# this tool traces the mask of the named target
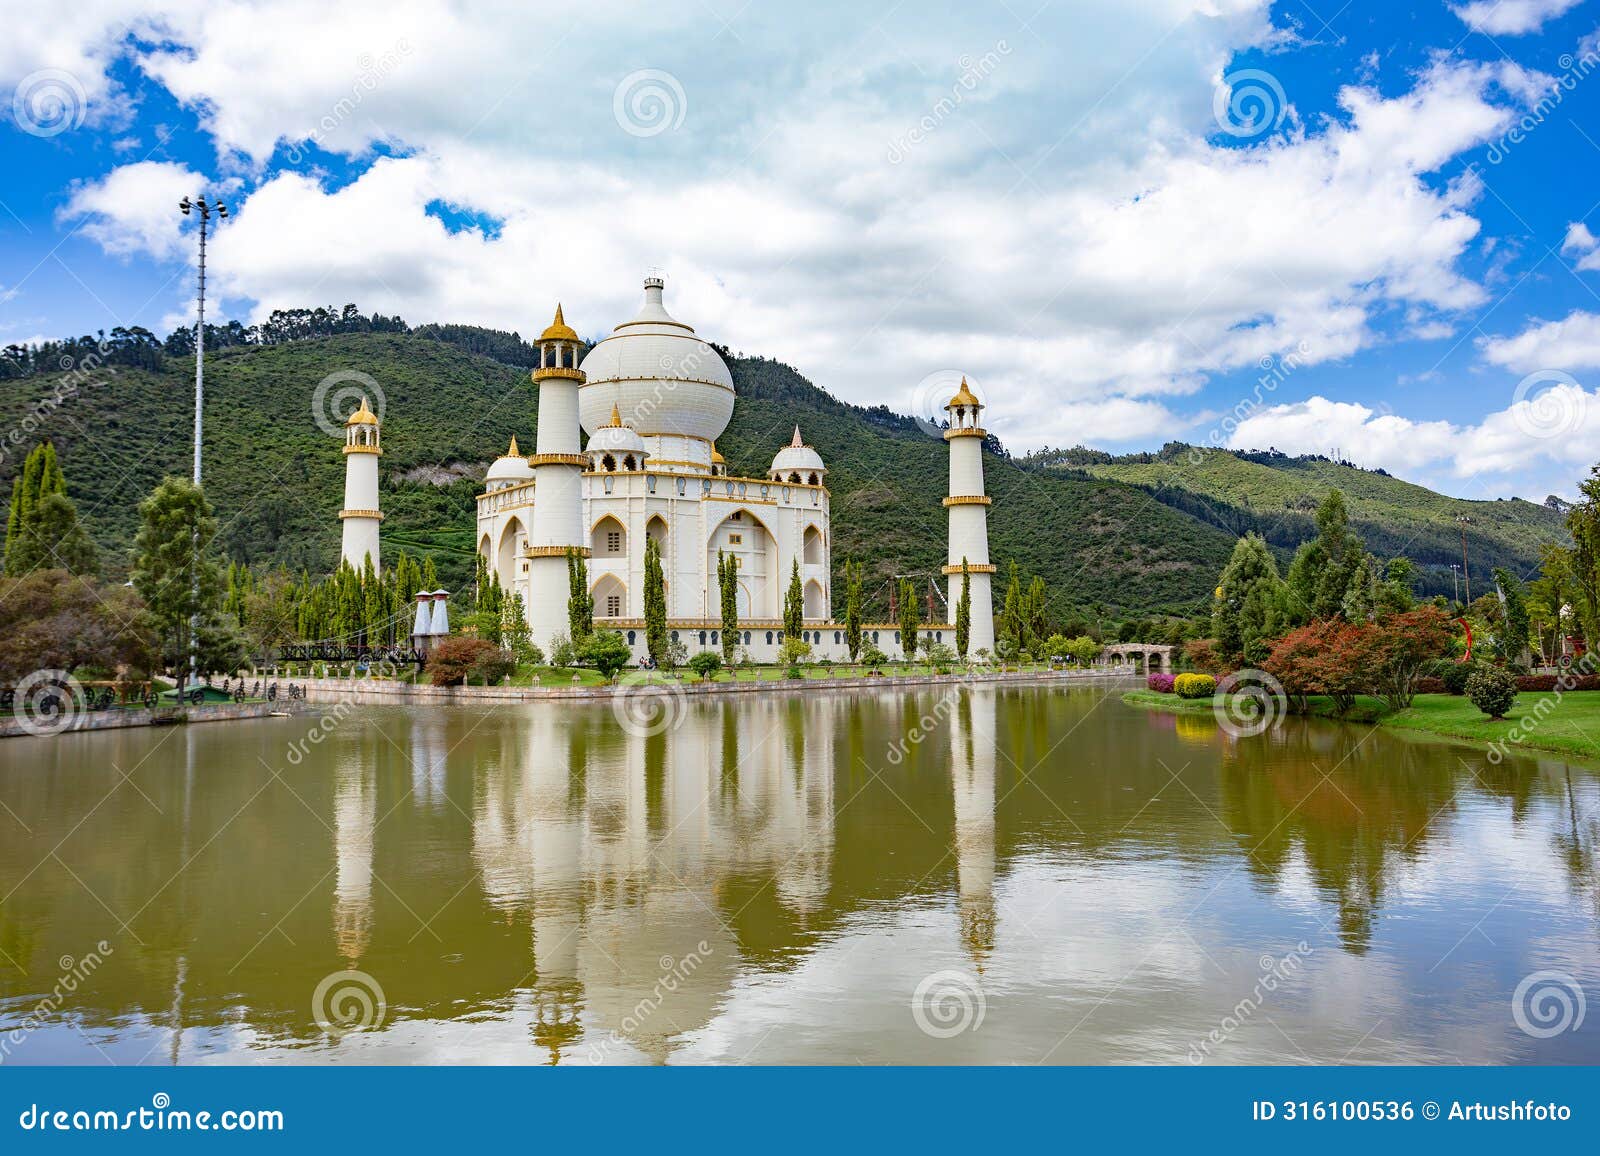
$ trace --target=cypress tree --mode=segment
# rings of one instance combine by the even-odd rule
[[[739,636],[737,594],[738,561],[735,556],[726,554],[719,550],[718,561],[718,573],[721,619],[721,645],[724,662],[731,665],[734,659]]]
[[[653,663],[659,667],[666,664],[668,639],[666,600],[659,544],[655,539],[647,536],[645,545],[643,602],[647,650]]]
[[[588,588],[586,561],[577,550],[569,548],[566,553],[569,572],[569,601],[568,605],[570,638],[575,647],[593,632],[593,616],[594,600]]]
[[[901,637],[901,646],[904,658],[908,664],[913,661],[918,648],[918,637],[917,632],[920,621],[920,611],[915,587],[909,579],[902,579],[900,584],[899,611],[899,622]]]
[[[784,636],[786,640],[800,638],[803,626],[803,594],[797,558],[792,563],[791,579],[785,596],[783,614]]]
[[[862,567],[859,561],[847,560],[845,567],[845,607],[844,630],[847,649],[852,663],[858,660],[862,643]]]
[[[1013,645],[1018,652],[1022,649],[1023,634],[1021,604],[1022,597],[1017,565],[1013,560],[1010,565],[1009,581],[1001,615],[1000,630],[1001,638]]]
[[[963,556],[961,568],[961,591],[957,601],[955,615],[955,628],[956,650],[959,658],[965,663],[970,639],[970,615],[971,609],[969,565],[967,558]]]

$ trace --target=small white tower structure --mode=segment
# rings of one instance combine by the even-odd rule
[[[968,654],[973,655],[981,649],[992,653],[995,645],[992,592],[992,577],[996,568],[989,560],[987,536],[987,510],[992,501],[985,493],[981,451],[986,432],[978,423],[982,405],[963,379],[958,390],[945,407],[950,414],[950,426],[943,435],[949,444],[950,465],[949,494],[942,503],[948,510],[948,563],[942,570],[948,577],[948,599],[952,619],[962,591],[962,566],[965,559],[971,588]]]
[[[525,556],[528,560],[528,617],[534,642],[548,653],[553,637],[568,630],[569,577],[566,556],[570,549],[587,558],[590,552],[584,543],[582,476],[588,460],[580,451],[579,390],[586,378],[579,366],[581,346],[577,333],[566,324],[558,304],[553,323],[539,337],[540,362],[531,377],[539,386],[536,452],[527,459],[533,469],[535,498]]]
[[[357,409],[345,422],[346,481],[344,507],[338,514],[343,523],[341,559],[359,572],[369,556],[375,572],[379,569],[379,527],[384,516],[379,509],[378,458],[382,456],[379,419],[369,408],[364,395]]]

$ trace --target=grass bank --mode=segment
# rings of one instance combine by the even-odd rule
[[[1308,702],[1309,716],[1376,724],[1389,729],[1421,732],[1482,745],[1550,751],[1592,760],[1600,758],[1600,692],[1572,691],[1558,698],[1551,692],[1522,692],[1505,722],[1490,720],[1464,696],[1438,694],[1417,695],[1408,709],[1392,713],[1380,698],[1361,697],[1348,715],[1337,715],[1329,699],[1314,695]],[[1214,707],[1213,699],[1189,700],[1146,690],[1132,690],[1121,697],[1129,705],[1189,714],[1212,714]]]

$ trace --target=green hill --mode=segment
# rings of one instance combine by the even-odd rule
[[[485,468],[514,435],[531,447],[538,393],[525,368],[492,359],[479,349],[515,358],[522,342],[478,340],[491,331],[436,326],[426,330],[347,333],[217,349],[206,360],[205,482],[219,515],[222,547],[236,560],[326,572],[337,560],[344,465],[338,438],[318,428],[313,394],[327,375],[355,371],[376,381],[383,397],[385,548],[430,553],[445,584],[459,589],[470,577],[475,497]],[[1559,515],[1527,503],[1464,503],[1385,477],[1343,467],[1245,462],[1229,454],[1211,454],[1177,486],[1167,464],[1120,459],[1071,469],[1013,460],[992,444],[987,458],[992,558],[1047,578],[1058,610],[1099,608],[1109,616],[1190,611],[1203,606],[1238,532],[1255,526],[1286,551],[1308,532],[1310,508],[1330,484],[1344,487],[1361,530],[1379,554],[1405,551],[1426,564],[1449,563],[1454,509],[1467,507],[1480,519],[1471,529],[1474,569],[1502,563],[1528,570],[1540,541],[1560,535]],[[761,476],[796,423],[829,464],[836,566],[852,555],[866,561],[873,614],[886,611],[886,581],[893,574],[936,572],[944,560],[947,446],[904,416],[842,403],[781,363],[726,355],[741,399],[720,445],[734,473]],[[192,415],[192,362],[142,350],[139,364],[108,366],[56,405],[40,402],[57,393],[61,378],[44,371],[0,380],[0,422],[14,433],[1,445],[0,484],[8,485],[28,446],[43,436],[55,441],[73,495],[112,575],[125,570],[140,501],[164,474],[190,472]]]
[[[1455,580],[1449,567],[1462,561],[1462,528],[1472,575],[1487,588],[1492,568],[1500,565],[1526,577],[1536,572],[1541,544],[1567,539],[1562,509],[1514,498],[1482,502],[1453,498],[1391,476],[1320,457],[1291,457],[1278,453],[1201,449],[1173,442],[1158,453],[1111,458],[1102,454],[1069,452],[1054,468],[1061,472],[1081,472],[1138,486],[1162,503],[1236,535],[1254,529],[1285,556],[1314,532],[1313,517],[1317,505],[1331,488],[1344,493],[1353,524],[1371,551],[1383,558],[1403,554],[1424,568],[1428,592],[1452,593]]]

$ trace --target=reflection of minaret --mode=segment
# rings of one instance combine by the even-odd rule
[[[993,889],[995,862],[995,784],[996,702],[993,688],[974,688],[965,693],[951,715],[951,747],[959,905],[963,941],[979,969],[994,944],[995,916]]]
[[[773,852],[777,862],[776,892],[783,903],[804,917],[820,908],[828,890],[834,840],[834,794],[833,787],[834,725],[839,701],[794,699],[804,712],[791,722],[803,737],[798,766],[788,766],[781,787],[778,807]]]
[[[445,798],[445,765],[448,751],[442,718],[438,714],[418,713],[411,718],[409,749],[412,775],[412,803],[418,809],[441,809]]]
[[[370,938],[372,914],[372,866],[377,807],[376,788],[366,758],[353,754],[340,760],[336,773],[336,791],[334,807],[334,833],[336,862],[334,916],[334,930],[339,951],[353,965],[366,950]]]

